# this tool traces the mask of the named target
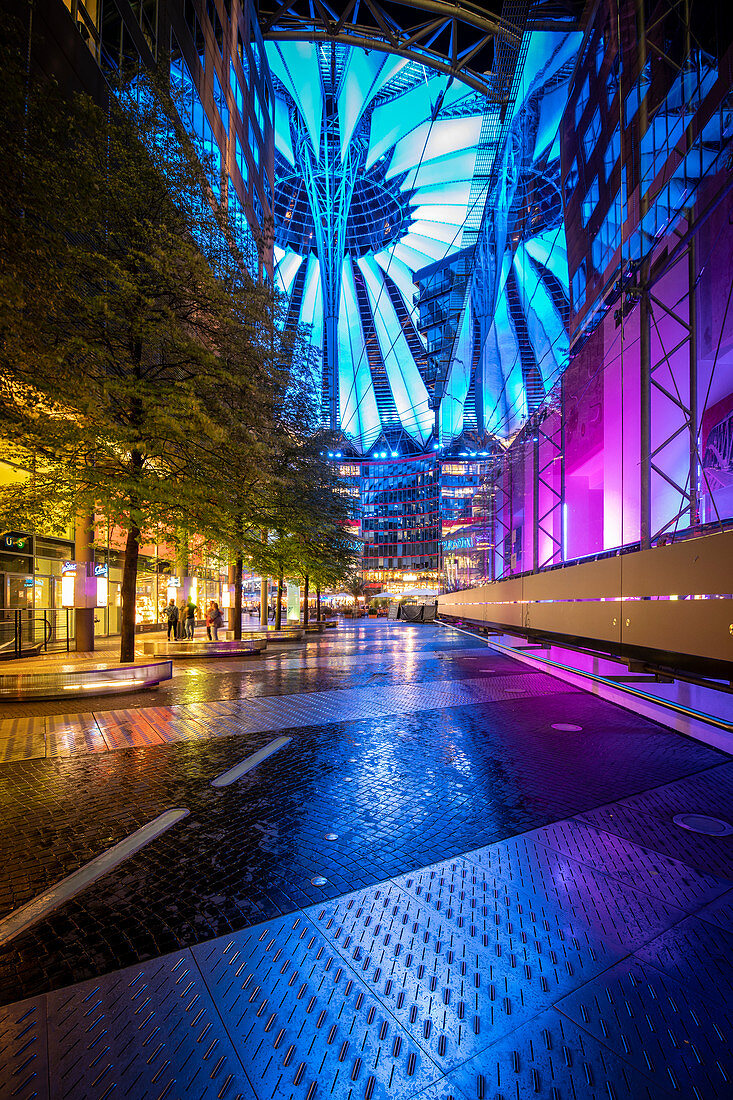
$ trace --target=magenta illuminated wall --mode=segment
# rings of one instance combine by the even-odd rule
[[[633,5],[608,1],[598,8],[581,50],[561,129],[565,222],[571,283],[570,362],[560,383],[507,447],[495,499],[495,577],[540,568],[640,542],[654,543],[733,518],[733,194],[729,166],[733,145],[733,113],[726,106],[733,82],[733,50],[728,39],[705,39],[705,27],[696,27],[691,39],[660,30],[679,45],[706,40],[707,50],[696,48],[664,69],[656,53],[640,51]],[[663,19],[680,19],[679,13],[665,6]],[[642,441],[646,422],[649,442]]]

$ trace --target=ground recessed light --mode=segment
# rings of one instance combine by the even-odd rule
[[[563,723],[553,723],[550,728],[563,732],[578,732],[582,731],[583,727],[579,725]]]
[[[733,825],[721,819],[701,814],[687,813],[673,816],[673,823],[686,830],[710,836],[727,836],[733,834]]]
[[[328,881],[325,877],[317,876],[311,879],[311,883],[316,886],[325,886]]]
[[[338,834],[332,833],[327,833],[329,834],[325,834],[324,839],[331,841],[338,839]]]

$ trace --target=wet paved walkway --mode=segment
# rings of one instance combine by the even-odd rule
[[[50,702],[41,715],[0,727],[6,762],[1,765],[0,1006],[0,1097],[109,1097],[405,1098],[720,1097],[733,1095],[730,1016],[733,976],[733,836],[708,836],[682,829],[672,819],[685,812],[732,818],[733,762],[729,757],[477,646],[470,638],[436,627],[366,620],[262,662],[190,669],[161,691],[58,719]],[[102,877],[70,881],[68,901],[42,910],[42,897],[80,869],[91,875],[103,854],[160,817],[166,827]],[[217,788],[212,782],[252,756],[242,777]],[[170,824],[161,816],[174,809],[188,812]]]

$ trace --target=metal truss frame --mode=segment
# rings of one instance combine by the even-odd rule
[[[337,115],[327,118],[320,149],[314,149],[306,127],[297,115],[296,122],[298,133],[298,161],[309,197],[314,220],[322,285],[326,361],[324,375],[328,388],[327,398],[329,422],[333,429],[339,425],[337,372],[338,368],[338,318],[347,218],[355,185],[365,152],[364,143],[356,140],[349,143],[343,163],[341,159]]]
[[[676,529],[682,517],[687,516],[688,526],[693,527],[699,522],[699,477],[702,466],[699,443],[699,430],[697,400],[697,357],[696,250],[694,233],[690,233],[686,248],[677,256],[676,263],[687,261],[687,317],[681,315],[677,308],[665,302],[654,291],[654,282],[643,283],[640,290],[641,354],[641,431],[642,439],[640,496],[641,548],[648,548],[671,528]],[[658,530],[653,530],[652,512],[653,480],[655,476],[667,483],[679,496],[681,504],[676,513],[668,518]],[[664,464],[664,450],[683,433],[687,437],[689,452],[688,470],[684,485]],[[665,435],[654,447],[651,443],[654,393],[665,399],[677,414]],[[667,346],[662,337],[657,318],[657,310],[678,325],[680,334],[672,346]],[[687,346],[687,378],[677,380],[673,358]],[[651,359],[652,331],[655,335],[661,354]],[[660,377],[666,367],[673,387],[662,382]],[[693,229],[692,210],[687,211],[688,232]]]
[[[461,0],[391,0],[405,6],[405,19],[398,23],[380,0],[347,0],[341,12],[325,0],[270,0],[271,7],[260,4],[260,22],[264,38],[272,40],[301,40],[339,43],[393,54],[424,65],[447,76],[458,78],[494,103],[507,104],[511,88],[503,85],[494,72],[479,72],[470,64],[499,38],[517,51],[523,35],[508,20],[488,12],[483,5]]]
[[[563,560],[564,551],[562,532],[562,508],[564,501],[564,416],[562,406],[557,410],[548,409],[545,415],[538,415],[533,435],[533,567],[534,571]],[[550,552],[544,559],[540,560],[540,535],[544,535],[549,540]],[[549,502],[544,511],[541,510],[540,494],[543,489],[549,496]],[[560,463],[559,489],[553,484],[556,461]],[[553,526],[559,510],[560,514],[559,536],[554,533]],[[553,422],[555,426],[552,432],[548,433],[543,425],[547,422]],[[563,390],[560,386],[560,399]]]
[[[490,573],[489,580],[493,582],[509,575],[511,571],[511,556],[506,555],[506,544],[507,536],[511,537],[512,523],[512,483],[511,462],[507,460],[509,451],[504,450],[489,462],[486,481],[486,486],[489,491],[490,506],[487,527],[493,548],[490,557]]]

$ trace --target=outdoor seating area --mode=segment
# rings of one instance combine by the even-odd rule
[[[69,668],[40,673],[4,674],[0,676],[0,701],[55,699],[68,699],[80,696],[103,695],[148,689],[172,678],[172,661],[165,660],[149,663],[124,665],[113,667]]]

